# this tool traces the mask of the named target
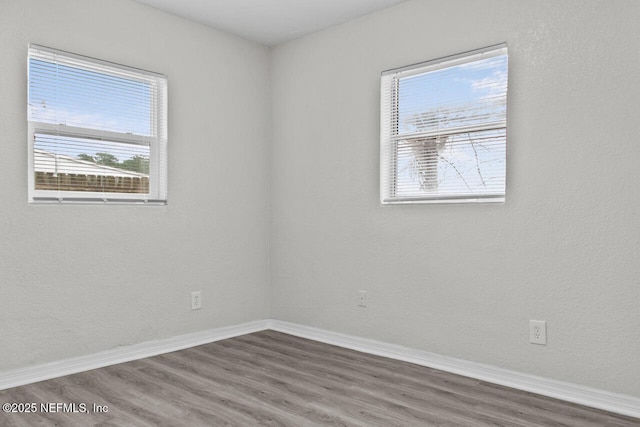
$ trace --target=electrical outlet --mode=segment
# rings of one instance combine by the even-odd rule
[[[367,307],[368,297],[367,292],[362,290],[359,290],[358,293],[358,306],[361,307]]]
[[[546,321],[530,320],[529,328],[530,336],[530,343],[534,344],[545,345],[547,344],[546,335]]]
[[[196,291],[191,293],[191,309],[194,310],[198,310],[202,308],[202,304],[201,293],[200,291]]]

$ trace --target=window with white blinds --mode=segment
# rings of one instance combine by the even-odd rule
[[[166,204],[167,196],[167,78],[162,75],[32,44],[28,50],[29,202],[76,202]]]
[[[380,190],[382,203],[476,202],[501,202],[505,201],[507,84],[508,65],[507,46],[503,44],[441,59],[383,72],[381,80],[381,169]]]

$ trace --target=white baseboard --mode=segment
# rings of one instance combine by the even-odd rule
[[[0,373],[0,390],[90,370],[188,348],[267,329],[270,321],[260,320],[246,323],[177,336],[171,338],[151,341],[92,354],[34,366],[7,371]]]
[[[0,390],[90,370],[179,350],[268,329],[367,353],[404,361],[526,391],[624,415],[640,418],[640,398],[605,391],[560,381],[535,376],[401,346],[272,319],[268,319],[178,336],[166,339],[147,342],[97,353],[0,373]]]
[[[579,385],[512,371],[496,367],[396,345],[277,320],[270,320],[268,324],[269,329],[362,352],[404,361],[485,381],[558,399],[619,414],[640,418],[640,398],[615,393]]]

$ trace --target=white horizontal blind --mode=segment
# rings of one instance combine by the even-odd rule
[[[505,201],[507,84],[508,60],[506,44],[468,53],[390,71],[382,73],[381,84],[381,203]]]
[[[79,201],[165,203],[167,186],[167,80],[165,76],[154,73],[31,44],[28,53],[29,183],[29,201]]]

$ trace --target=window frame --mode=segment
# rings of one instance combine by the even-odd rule
[[[27,67],[28,91],[27,99],[28,133],[28,200],[29,204],[50,203],[77,203],[167,205],[167,132],[167,121],[168,117],[167,106],[167,79],[165,75],[51,48],[35,44],[28,45]],[[48,123],[31,119],[29,102],[31,89],[30,79],[31,75],[30,62],[32,58],[49,62],[57,61],[57,59],[48,59],[49,54],[52,58],[64,57],[64,66],[76,66],[82,69],[136,81],[153,84],[156,97],[152,103],[150,122],[151,135],[143,135],[103,130],[97,128]],[[139,145],[149,145],[149,192],[143,193],[98,192],[90,191],[49,190],[36,189],[35,174],[35,138],[40,134]]]
[[[398,120],[400,107],[399,83],[401,79],[494,57],[504,55],[508,57],[507,44],[503,43],[475,50],[385,71],[381,73],[380,156],[380,203],[384,205],[391,204],[458,203],[504,203],[506,195],[506,131],[507,125],[506,110],[504,120],[467,125],[448,127],[445,132],[439,129],[414,132],[410,133],[400,133]],[[504,192],[480,194],[465,194],[421,195],[409,197],[397,197],[398,164],[398,141],[415,140],[469,134],[476,132],[499,130],[503,129],[505,134],[505,151]],[[507,92],[505,87],[504,95],[506,106]]]

